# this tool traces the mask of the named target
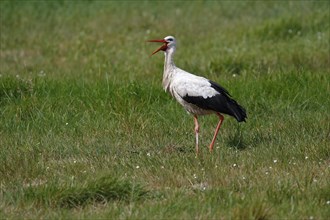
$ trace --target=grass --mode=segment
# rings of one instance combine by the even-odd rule
[[[69,1],[0,1],[0,190],[0,218],[100,218],[133,219],[327,219],[330,215],[330,122],[330,73],[330,24],[329,1],[262,2],[258,1],[213,2],[209,1],[183,2],[116,2],[94,1],[76,3]],[[237,125],[234,119],[226,117],[213,153],[209,153],[207,148],[217,121],[215,116],[201,117],[201,155],[195,159],[194,145],[193,120],[161,87],[163,55],[149,56],[157,45],[144,43],[147,39],[160,38],[173,34],[180,41],[175,60],[178,66],[191,72],[208,77],[224,86],[248,111],[247,123]]]

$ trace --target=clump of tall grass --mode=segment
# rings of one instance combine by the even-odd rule
[[[122,180],[110,177],[104,177],[89,183],[85,186],[71,188],[67,189],[61,193],[57,198],[56,204],[61,207],[71,208],[85,206],[89,204],[98,203],[105,203],[116,200],[126,202],[139,200],[146,197],[148,193],[142,186],[138,184],[134,184],[126,180]]]

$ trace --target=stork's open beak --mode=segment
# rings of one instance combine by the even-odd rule
[[[160,50],[165,51],[166,51],[167,47],[167,42],[163,39],[159,40],[149,40],[146,42],[154,42],[165,43],[163,45],[152,53],[151,56],[160,51]]]

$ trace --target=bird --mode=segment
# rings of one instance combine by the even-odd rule
[[[220,128],[224,120],[223,114],[234,117],[239,122],[246,122],[247,114],[245,108],[243,107],[234,100],[226,89],[219,84],[204,77],[195,75],[185,71],[177,67],[174,62],[174,54],[176,50],[177,43],[175,38],[172,36],[168,36],[163,39],[147,40],[150,42],[162,43],[162,46],[152,52],[151,56],[163,50],[165,56],[164,69],[162,83],[164,90],[169,93],[182,105],[185,110],[193,116],[194,120],[195,146],[197,156],[199,152],[199,135],[200,127],[198,121],[199,116],[211,114],[216,114],[219,119],[219,121],[217,125],[211,142],[209,146],[209,151],[212,152]]]

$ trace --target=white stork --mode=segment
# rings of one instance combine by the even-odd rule
[[[245,121],[246,117],[247,117],[245,109],[232,99],[228,91],[218,84],[203,77],[197,76],[187,72],[175,66],[173,58],[176,48],[176,39],[172,36],[168,36],[160,40],[150,40],[147,42],[156,42],[163,43],[163,45],[152,53],[151,56],[160,51],[164,51],[165,57],[164,69],[162,85],[165,91],[170,93],[185,109],[188,112],[194,116],[196,143],[196,153],[197,155],[199,150],[198,143],[198,136],[199,132],[198,115],[204,115],[214,113],[220,118],[215,131],[213,138],[208,150],[212,151],[219,130],[224,119],[223,113],[234,117],[239,122]]]

